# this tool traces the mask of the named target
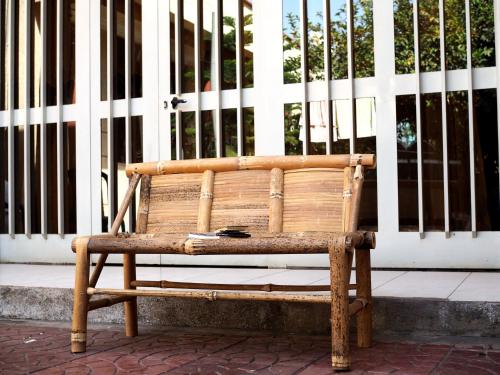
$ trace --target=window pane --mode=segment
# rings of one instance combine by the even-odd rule
[[[308,81],[324,80],[324,31],[323,4],[323,0],[307,0],[307,38],[307,49]]]
[[[58,197],[57,174],[57,124],[46,124],[46,159],[47,167],[46,171],[47,195],[47,232],[50,234],[58,234]]]
[[[467,66],[467,57],[466,52],[467,48],[466,43],[465,18],[465,2],[462,0],[448,0],[444,2],[445,4],[445,31],[446,39],[446,69],[450,70],[459,69],[465,69]]]
[[[223,137],[222,142],[222,156],[226,157],[233,157],[238,155],[237,144],[238,144],[237,133],[237,126],[236,121],[237,113],[236,109],[223,109],[222,112],[222,133]]]
[[[394,18],[394,31],[395,53],[395,58],[396,74],[410,74],[415,72],[414,38],[413,17],[413,6],[414,0],[394,0],[393,6]]]
[[[195,112],[182,112],[179,114],[181,117],[181,123],[182,133],[181,137],[182,143],[182,150],[181,159],[196,159],[196,143],[195,138],[196,134],[195,123]]]
[[[475,168],[477,227],[481,231],[496,231],[500,230],[500,204],[499,199],[500,195],[499,186],[498,134],[497,119],[497,97],[495,88],[487,90],[480,90],[474,91],[474,126]]]
[[[397,149],[398,171],[398,196],[399,218],[399,231],[418,231],[419,227],[418,208],[418,201],[417,140],[416,115],[416,99],[415,95],[396,96],[396,127]]]
[[[25,4],[24,0],[18,0],[13,2],[15,15],[14,16],[14,88],[13,86],[14,94],[14,109],[25,108],[25,92],[26,82],[25,75],[26,59],[25,59],[27,47],[25,41],[26,19]]]
[[[143,162],[143,120],[142,116],[132,116],[131,119],[131,163],[139,163]],[[137,208],[139,204],[140,194],[140,189],[136,189],[135,199],[132,200],[129,214],[132,227],[128,228],[130,232],[135,232],[136,228]]]
[[[177,149],[176,144],[177,144],[176,140],[177,136],[176,127],[176,114],[171,112],[170,117],[170,131],[171,139],[170,143],[171,151],[171,160],[176,160],[177,158]]]
[[[7,43],[7,20],[6,15],[8,11],[8,7],[2,2],[0,5],[0,67],[0,82],[2,83],[0,87],[0,110],[5,110],[8,106],[7,99],[7,95],[8,85],[6,84],[8,75],[8,60],[7,58],[9,51]]]
[[[243,65],[243,80],[242,84],[244,88],[248,88],[253,87],[253,53],[254,49],[253,38],[253,6],[251,2],[244,1],[242,5],[243,7],[243,24],[244,28],[243,33],[243,49],[242,53]]]
[[[319,101],[315,102],[310,102],[306,104],[309,106],[309,121],[310,129],[309,134],[310,138],[309,149],[309,154],[314,155],[322,155],[326,154],[326,143],[328,140],[328,113],[329,109],[327,101]],[[301,127],[301,132],[299,136],[301,140],[304,140],[305,132],[303,131],[305,124],[304,118],[300,117],[299,124]]]
[[[423,184],[424,230],[429,231],[444,231],[444,201],[443,178],[443,155],[442,130],[441,94],[437,93],[422,95],[422,140]]]
[[[63,124],[63,168],[64,178],[63,182],[64,196],[64,232],[68,234],[75,234],[77,230],[76,185],[76,122],[67,122]]]
[[[448,169],[449,209],[450,230],[455,231],[471,231],[470,176],[469,149],[468,103],[467,91],[447,92],[447,123]]]
[[[356,101],[356,117],[357,135],[355,149],[357,153],[376,154],[376,107],[374,98],[358,98]],[[359,214],[359,228],[363,229],[376,231],[378,226],[377,197],[377,170],[366,169],[364,179],[362,201]]]
[[[237,1],[231,0],[223,0],[222,3],[223,8],[222,10],[223,14],[222,27],[223,34],[222,39],[222,79],[222,89],[236,89],[236,32],[235,27],[236,17],[238,16],[237,7]]]
[[[109,182],[110,182],[109,159],[108,144],[107,137],[108,139],[108,123],[107,119],[101,119],[101,208],[102,232],[108,232],[109,229],[110,213]]]
[[[493,0],[470,0],[471,8],[471,31],[472,53],[472,63],[473,67],[484,67],[495,66],[495,40],[494,9]]]
[[[112,119],[113,129],[113,147],[112,145],[113,152],[111,160],[112,160],[112,168],[111,172],[114,180],[114,189],[112,193],[112,197],[114,205],[114,209],[111,216],[112,220],[109,222],[112,224],[117,214],[118,208],[126,193],[128,186],[128,179],[125,172],[126,160],[126,147],[125,124],[125,118],[121,117]],[[121,225],[119,231],[128,231],[128,211]]]
[[[57,5],[56,1],[47,1],[46,10],[47,8],[46,29],[47,31],[46,40],[46,100],[47,106],[56,105],[57,99],[57,73],[56,69],[57,65]]]
[[[301,138],[299,137],[301,130],[301,126],[299,125],[300,119],[302,115],[302,107],[301,103],[290,103],[284,105],[284,122],[285,144],[285,155],[303,155],[303,144]]]
[[[419,33],[420,55],[420,68],[422,72],[439,71],[440,69],[440,36],[439,13],[439,2],[435,0],[419,0]]]
[[[25,190],[24,171],[24,130],[25,132],[24,126],[14,126],[14,181],[15,185],[14,189],[15,221],[15,234],[21,234],[25,233],[25,220],[24,216],[25,210],[25,203],[24,194]]]
[[[254,124],[254,110],[253,106],[248,108],[243,108],[243,123],[244,145],[244,150],[243,154],[246,156],[251,156],[255,155],[255,147]]]
[[[40,125],[29,125],[30,135],[30,187],[29,185],[31,203],[30,201],[31,221],[31,233],[36,234],[41,232],[41,163],[40,156],[41,158],[40,147]],[[51,165],[47,165],[47,169],[57,167]],[[57,188],[56,193],[57,195]]]
[[[374,50],[373,27],[373,4],[372,0],[353,0],[354,16],[354,66],[354,74],[356,78],[369,77],[374,76]]]
[[[301,41],[300,22],[300,17],[299,0],[283,0],[283,52],[284,83],[297,83],[301,82],[301,54],[300,45]]]
[[[132,2],[131,17],[132,23],[130,36],[131,40],[131,98],[142,97],[142,0],[135,0]]]
[[[9,210],[8,203],[8,135],[8,127],[0,127],[0,234],[4,234],[8,233],[8,214]]]
[[[63,104],[70,104],[75,103],[75,23],[75,0],[65,0],[63,3],[63,50],[63,65],[62,63],[63,71]]]
[[[40,62],[41,50],[40,9],[40,2],[34,0],[30,0],[31,4],[31,15],[30,26],[31,30],[30,41],[30,107],[40,107],[40,85],[41,77]]]
[[[193,3],[187,0],[181,0],[181,45],[181,63],[182,73],[181,92],[185,93],[190,92],[194,92],[195,88],[194,73],[194,20]]]
[[[351,109],[349,100],[332,100],[332,112],[333,134],[333,147],[332,152],[335,154],[350,154],[350,141],[352,130],[352,123],[350,113],[351,113]]]
[[[201,91],[210,91],[214,89],[216,85],[215,76],[216,78],[216,71],[215,56],[212,54],[215,43],[216,33],[215,35],[216,15],[216,2],[209,1],[211,2],[203,2],[203,6],[201,8],[201,18],[203,21],[200,39],[200,56],[201,78]]]
[[[125,0],[114,0],[113,3],[113,59],[113,99],[125,99],[125,21]]]
[[[202,158],[211,158],[216,157],[215,129],[215,125],[214,121],[215,115],[215,111],[211,110],[201,111],[202,131]]]
[[[175,84],[176,80],[175,59],[175,38],[176,34],[175,19],[177,11],[176,5],[176,1],[170,1],[169,18],[170,35],[170,39],[168,48],[170,48],[170,90],[171,94],[176,93],[176,89]]]
[[[331,49],[331,76],[335,79],[344,79],[348,78],[347,59],[347,23],[346,0],[330,0],[330,27]]]

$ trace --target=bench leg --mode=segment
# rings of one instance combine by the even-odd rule
[[[125,330],[126,336],[132,337],[138,335],[138,329],[137,306],[137,296],[131,300],[124,302],[125,322]],[[123,262],[124,272],[124,288],[127,289],[136,289],[130,285],[131,281],[136,281],[136,271],[135,254],[124,254]]]
[[[371,281],[370,250],[356,250],[356,274],[357,294],[357,298],[366,300],[369,303],[356,315],[357,323],[357,345],[361,348],[366,348],[372,346],[372,306]]]
[[[87,250],[88,239],[79,239],[76,248],[76,275],[74,293],[74,299],[73,314],[71,336],[71,351],[74,353],[86,352],[86,347],[87,320],[88,308],[88,299],[87,290],[89,283],[89,276],[90,256]]]
[[[330,270],[331,286],[331,314],[332,336],[332,366],[334,370],[341,371],[348,371],[350,367],[349,337],[349,299],[348,292],[349,278],[348,280],[350,266],[348,262],[349,257],[345,249],[345,244],[343,239],[329,241]]]

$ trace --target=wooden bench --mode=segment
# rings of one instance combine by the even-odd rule
[[[71,247],[76,254],[76,275],[71,342],[72,353],[86,351],[87,316],[89,311],[124,302],[126,336],[137,336],[137,296],[157,296],[217,300],[232,300],[249,299],[261,301],[288,301],[331,304],[332,328],[332,364],[335,369],[348,369],[350,365],[349,342],[349,320],[354,314],[357,319],[357,342],[360,347],[370,347],[372,338],[370,249],[375,247],[375,233],[357,231],[364,168],[375,168],[375,155],[352,155],[261,157],[246,157],[155,162],[128,165],[126,169],[130,184],[109,234],[75,238]],[[319,286],[298,286],[267,284],[244,285],[212,284],[175,282],[166,280],[146,281],[136,279],[135,254],[187,254],[191,255],[220,254],[308,254],[329,253],[331,284]],[[123,254],[124,289],[109,289],[95,288],[108,254]],[[188,239],[187,234],[191,232],[205,232],[230,225],[247,225],[252,238]],[[119,228],[140,181],[141,187],[135,234],[118,234]],[[90,256],[93,252],[100,255],[93,274],[89,276]],[[350,276],[355,252],[356,284],[350,284]],[[356,289],[356,298],[349,304],[349,289]],[[319,291],[330,291],[330,293],[313,293]],[[97,295],[107,296],[97,299]]]

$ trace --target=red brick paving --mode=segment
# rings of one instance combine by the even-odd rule
[[[0,321],[0,374],[90,374],[94,375],[143,374],[287,374],[314,375],[331,374],[329,337],[288,335],[276,336],[260,333],[249,335],[231,332],[223,333],[178,330],[150,331],[136,338],[126,338],[117,326],[89,330],[88,352],[81,354],[70,354],[69,329],[60,325],[25,322]],[[352,374],[478,374],[500,374],[500,346],[469,344],[465,341],[452,344],[415,343],[394,341],[390,342],[377,342],[370,349],[358,349],[353,345]]]

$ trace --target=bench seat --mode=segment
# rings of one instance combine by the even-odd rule
[[[370,249],[375,248],[375,233],[368,231],[358,231],[358,224],[364,169],[376,167],[374,155],[351,155],[262,157],[249,157],[171,161],[128,165],[126,171],[130,178],[129,188],[115,217],[109,234],[75,237],[71,248],[76,254],[76,275],[71,344],[72,352],[86,351],[87,312],[119,303],[124,303],[126,336],[137,336],[137,296],[143,296],[221,300],[246,299],[260,301],[273,301],[327,303],[331,305],[332,325],[332,367],[337,370],[345,370],[350,368],[349,321],[351,316],[356,316],[358,347],[371,346],[372,320]],[[190,283],[165,280],[137,280],[135,258],[137,254],[180,254],[192,256],[216,255],[297,254],[329,254],[330,285],[225,284],[223,279],[216,283]],[[105,289],[95,287],[109,254],[123,254],[124,289]],[[189,233],[211,232],[226,226],[245,226],[252,237],[246,238],[188,238]],[[135,233],[119,233],[119,229],[140,182],[141,186]],[[92,253],[100,254],[96,267],[90,276],[90,257]],[[356,282],[350,285],[350,275],[355,258]],[[356,290],[356,297],[349,302],[349,290]]]

